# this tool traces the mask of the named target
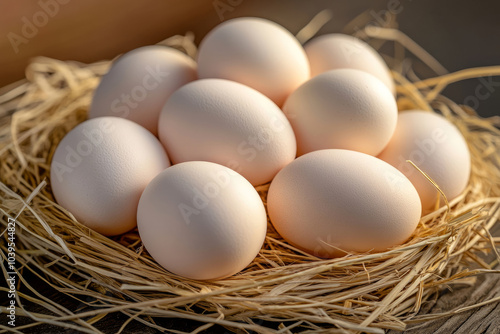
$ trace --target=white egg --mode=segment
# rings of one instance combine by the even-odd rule
[[[433,112],[413,110],[400,113],[395,133],[389,144],[378,157],[396,167],[409,178],[416,188],[421,198],[424,214],[436,208],[436,203],[440,198],[440,204],[445,205],[437,190],[421,173],[406,161],[410,160],[433,179],[444,193],[448,200],[452,200],[463,192],[468,183],[471,170],[471,159],[467,144],[459,130],[447,119]]]
[[[293,131],[288,121],[282,112],[271,100],[255,90],[239,83],[221,79],[203,79],[188,84],[174,92],[163,108],[159,123],[159,137],[174,164],[189,161],[209,161],[230,167],[244,176],[255,186],[271,181],[275,174],[296,157],[296,143]]]
[[[362,71],[351,69],[341,69],[325,72],[311,79],[302,85],[290,95],[285,104],[283,110],[290,122],[296,135],[298,155],[322,149],[349,149],[373,155],[379,154],[389,141],[394,132],[397,119],[397,105],[393,95],[383,83],[372,75]]]
[[[168,158],[160,142],[146,129],[131,121],[115,117],[100,117],[83,122],[69,132],[58,145],[51,162],[51,187],[57,202],[72,213],[80,222],[104,235],[117,235],[128,231],[136,226],[136,214],[138,202],[143,190],[155,176],[170,165]]]
[[[196,79],[196,65],[193,59],[173,48],[155,45],[142,47],[131,51],[123,55],[114,63],[109,71],[102,79],[95,91],[89,111],[89,118],[108,116],[122,117],[133,121],[141,125],[156,135],[159,115],[163,106],[170,95],[181,86]]]
[[[258,193],[246,179],[229,168],[210,162],[193,161],[179,164],[167,169],[152,180],[145,190],[140,199],[137,217],[140,237],[147,250],[158,263],[175,274],[194,279],[205,280],[221,278],[232,275],[242,270],[255,258],[262,246],[266,234],[267,224],[266,211]]]
[[[335,257],[344,255],[348,252],[360,252],[383,251],[406,241],[414,231],[420,219],[421,206],[418,194],[409,180],[394,167],[372,156],[350,150],[320,150],[300,157],[283,169],[272,181],[267,198],[267,205],[271,222],[281,236],[293,245],[318,257]]]
[[[388,66],[378,52],[365,42],[353,36],[335,33],[337,34],[328,34],[317,37],[308,42],[305,46],[305,50],[310,63],[311,72],[311,76],[315,76],[324,72],[335,69],[348,68],[356,69],[364,71],[373,75],[383,82],[394,95],[395,91],[395,85]]]
[[[201,42],[197,59],[198,65],[198,74],[200,78],[218,78],[232,80],[242,83],[259,91],[281,106],[288,95],[302,83],[309,78],[309,64],[304,50],[298,41],[291,33],[281,26],[263,18],[238,18],[227,21],[214,28]]]

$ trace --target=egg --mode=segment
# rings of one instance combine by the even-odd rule
[[[405,242],[414,231],[420,219],[421,205],[417,191],[408,179],[394,167],[375,157],[354,151],[333,149],[312,152],[300,157],[280,171],[271,183],[267,199],[267,205],[271,222],[279,234],[292,245],[318,257],[328,258],[342,256],[349,252],[379,252]]]
[[[393,137],[388,145],[379,157],[397,168],[410,179],[420,195],[424,214],[434,210],[439,198],[441,206],[445,204],[437,190],[421,173],[405,161],[410,160],[433,179],[444,193],[448,200],[452,200],[463,192],[468,183],[471,170],[471,159],[467,144],[461,133],[452,123],[442,116],[432,112],[413,110],[400,113],[397,124],[396,130]]]
[[[270,181],[276,173],[296,157],[296,143],[294,134],[290,124],[279,108],[268,98],[257,91],[242,84],[222,79],[204,79],[187,84],[172,94],[162,110],[159,123],[159,137],[174,164],[190,161],[209,161],[229,167],[241,174],[254,185],[259,185]]]
[[[141,125],[156,135],[157,131],[159,114],[168,97],[177,89],[183,85],[196,79],[196,65],[194,60],[178,50],[168,47],[155,45],[142,47],[131,51],[123,55],[113,64],[108,73],[104,76],[95,91],[89,111],[89,118],[108,116],[122,117],[133,121]]]
[[[197,59],[198,65],[198,74],[200,78],[218,78],[236,81],[251,87],[266,95],[278,105],[281,106],[289,94],[309,78],[309,64],[303,48],[296,38],[283,27],[273,22],[259,18],[237,18],[222,23],[212,30],[201,42]]]
[[[83,122],[70,131],[57,146],[51,162],[51,187],[57,202],[72,213],[76,219],[90,228],[104,235],[111,236],[127,232],[135,227],[137,207],[142,192],[150,181],[159,173],[170,165],[168,158],[160,142],[148,130],[133,122],[122,118],[112,117],[100,117]]]
[[[259,194],[247,180],[229,168],[211,162],[193,161],[175,165],[167,169],[154,178],[144,191],[139,202],[137,217],[139,234],[146,249],[157,262],[172,273],[193,279],[208,280],[226,277],[237,273],[251,263],[260,250],[265,238],[267,226],[267,220],[265,208]]]
[[[349,69],[339,69],[325,72],[307,81],[291,94],[284,105],[283,110],[290,122],[296,135],[298,156],[320,149],[349,149],[372,155],[378,155],[387,144],[394,132],[397,120],[397,106],[394,97],[386,86],[379,80],[370,74],[359,70]]]
[[[310,64],[311,76],[315,76],[324,72],[335,69],[348,68],[356,69],[364,71],[373,75],[383,82],[394,95],[395,91],[395,85],[388,66],[378,52],[365,42],[353,36],[335,33],[324,35],[314,38],[304,46]]]

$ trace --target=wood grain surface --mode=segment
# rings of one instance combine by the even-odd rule
[[[458,313],[453,316],[426,322],[421,324],[410,325],[404,333],[411,334],[429,333],[442,334],[456,333],[457,334],[478,334],[482,333],[495,334],[500,333],[500,303],[496,302],[468,311]],[[423,305],[420,314],[436,314],[445,313],[452,310],[458,310],[500,296],[500,274],[490,274],[486,275],[478,276],[476,283],[470,286],[462,285],[452,286],[448,288],[444,288],[437,293],[434,299]],[[496,223],[491,235],[500,236],[500,222]],[[485,259],[490,262],[494,260],[494,256],[490,253]],[[388,333],[392,334],[401,333],[396,331],[389,331]],[[496,265],[496,269],[500,270],[500,265]]]

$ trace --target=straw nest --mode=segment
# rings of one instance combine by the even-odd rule
[[[351,254],[342,258],[324,260],[304,253],[284,242],[269,223],[264,246],[254,261],[241,273],[223,280],[203,282],[177,277],[159,266],[144,250],[136,230],[114,238],[103,237],[77,222],[69,211],[55,203],[48,180],[51,158],[58,143],[67,132],[85,119],[93,90],[109,66],[109,61],[87,65],[44,58],[35,58],[26,71],[26,80],[4,89],[0,97],[0,220],[3,232],[1,246],[3,276],[7,274],[7,226],[9,218],[16,219],[16,269],[21,287],[17,297],[17,316],[32,318],[31,324],[14,328],[18,331],[44,323],[88,333],[101,332],[93,325],[107,315],[118,311],[130,317],[122,324],[121,332],[132,319],[161,330],[167,330],[154,321],[160,318],[181,318],[201,321],[199,331],[218,324],[232,331],[267,333],[314,332],[354,332],[383,333],[385,329],[403,329],[409,324],[448,315],[418,315],[421,305],[439,288],[469,276],[497,272],[491,269],[498,261],[488,264],[478,256],[478,252],[494,252],[500,258],[494,245],[500,241],[489,232],[500,216],[500,143],[499,118],[481,119],[470,108],[456,104],[439,94],[448,84],[464,79],[487,75],[500,75],[500,67],[470,69],[449,74],[428,54],[397,29],[373,28],[358,31],[358,35],[376,47],[393,43],[395,56],[387,58],[393,66],[400,110],[414,108],[440,112],[458,127],[468,142],[472,157],[472,174],[466,191],[446,206],[422,218],[415,233],[405,244],[379,254]],[[93,306],[92,311],[69,310],[46,297],[22,277],[31,272],[71,299]],[[436,77],[420,80],[404,60],[409,53],[436,73]],[[175,46],[192,55],[196,52],[191,35],[171,37],[163,43]],[[327,15],[321,12],[298,36],[303,41],[313,35]],[[45,308],[44,314],[36,314],[23,307],[25,301],[31,301]],[[257,188],[265,203],[268,184]],[[0,324],[0,332],[13,329]],[[483,303],[496,302],[498,298]]]

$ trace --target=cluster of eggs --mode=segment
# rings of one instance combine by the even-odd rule
[[[253,260],[263,245],[267,228],[267,214],[279,234],[293,246],[319,257],[336,257],[351,252],[382,251],[404,242],[411,236],[422,214],[434,209],[439,198],[436,189],[406,161],[410,159],[435,180],[450,200],[466,188],[470,171],[470,158],[466,142],[456,128],[442,116],[424,111],[406,111],[398,114],[394,82],[382,57],[367,44],[354,37],[340,34],[330,34],[314,38],[303,47],[290,32],[273,22],[256,18],[239,18],[222,23],[209,33],[201,43],[196,61],[177,50],[163,46],[142,47],[120,57],[103,78],[94,95],[88,120],[78,125],[63,138],[53,156],[51,167],[51,186],[57,201],[88,227],[108,236],[124,233],[137,226],[143,244],[156,261],[175,274],[194,279],[217,279],[237,273]],[[255,187],[270,182],[267,210]]]

